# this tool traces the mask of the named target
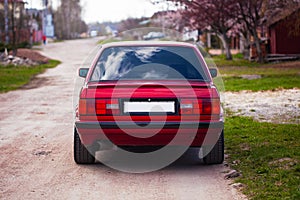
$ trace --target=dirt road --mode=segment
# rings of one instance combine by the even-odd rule
[[[230,186],[228,181],[224,180],[223,165],[207,166],[199,164],[192,152],[187,153],[177,162],[162,170],[146,174],[128,174],[116,171],[100,164],[85,166],[79,166],[74,163],[72,150],[73,146],[73,127],[72,100],[74,85],[75,72],[89,52],[95,45],[96,39],[91,39],[49,44],[43,48],[43,53],[51,58],[61,60],[62,64],[37,77],[36,84],[29,85],[24,89],[0,95],[0,167],[0,199],[207,199],[241,199],[242,197]]]

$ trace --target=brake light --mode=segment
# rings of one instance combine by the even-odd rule
[[[219,115],[220,113],[220,100],[218,99],[209,100],[203,99],[204,100],[198,99],[182,99],[180,102],[180,114],[183,115]]]
[[[213,100],[209,100],[203,101],[202,110],[202,114],[211,115],[219,115],[220,113],[220,100],[218,99],[211,99]]]
[[[120,114],[120,112],[118,100],[106,100],[100,99],[102,100],[95,99],[97,100],[91,99],[81,99],[79,102],[79,115],[116,115]]]
[[[96,100],[96,106],[95,104],[96,110],[96,114],[101,115],[106,115],[106,100]]]

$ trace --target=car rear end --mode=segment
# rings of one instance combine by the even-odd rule
[[[183,43],[117,43],[112,45],[104,46],[99,54],[97,59],[86,78],[86,83],[81,92],[76,115],[75,130],[79,135],[81,143],[87,147],[91,147],[102,142],[109,141],[118,146],[164,146],[168,145],[179,146],[200,147],[207,144],[213,147],[220,139],[223,132],[223,125],[222,110],[220,106],[220,97],[216,88],[213,83],[208,69],[201,55],[195,46]],[[218,162],[223,161],[223,156]]]

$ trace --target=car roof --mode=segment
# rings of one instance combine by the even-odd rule
[[[106,48],[109,47],[118,47],[123,46],[127,47],[138,46],[171,46],[186,47],[190,47],[194,48],[195,46],[196,45],[184,42],[165,41],[122,41],[120,42],[113,42],[102,45],[102,47]]]

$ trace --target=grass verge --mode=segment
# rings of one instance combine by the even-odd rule
[[[226,91],[236,91],[247,90],[255,92],[258,91],[263,91],[281,89],[292,89],[298,86],[299,89],[300,85],[300,76],[298,75],[263,75],[262,78],[254,80],[250,80],[239,77],[224,77],[223,79],[225,86]]]
[[[229,163],[236,163],[235,165],[231,164],[231,167],[243,173],[242,176],[234,180],[245,185],[243,192],[252,199],[300,199],[300,147],[299,143],[300,139],[300,125],[282,124],[260,123],[249,118],[234,116],[229,116],[225,124],[226,142],[226,150],[229,155]]]
[[[240,54],[234,54],[232,55],[233,59],[231,60],[226,60],[226,56],[224,54],[220,55],[214,56],[212,58],[214,62],[218,67],[221,66],[223,67],[228,66],[239,66],[256,67],[260,66],[262,65],[256,62],[252,62],[243,58],[243,55],[239,53]]]
[[[104,40],[100,40],[99,39],[98,44],[103,45],[108,43],[117,42],[123,41],[125,40],[120,40],[113,38],[109,38]]]
[[[257,91],[266,90],[285,89],[300,88],[300,61],[295,62],[283,63],[263,65],[259,66],[251,66],[253,67],[246,66],[242,66],[238,67],[234,66],[220,67],[218,68],[222,76],[225,86],[226,91],[239,91],[244,90]],[[242,77],[242,75],[256,75],[261,77],[256,79],[251,80]]]
[[[48,68],[53,68],[60,64],[60,61],[54,60],[50,60],[47,64],[43,64],[36,66],[32,67],[24,66],[16,66],[12,65],[4,66],[0,66],[0,93],[2,93],[17,89],[30,82],[30,81],[34,76],[43,72]]]

